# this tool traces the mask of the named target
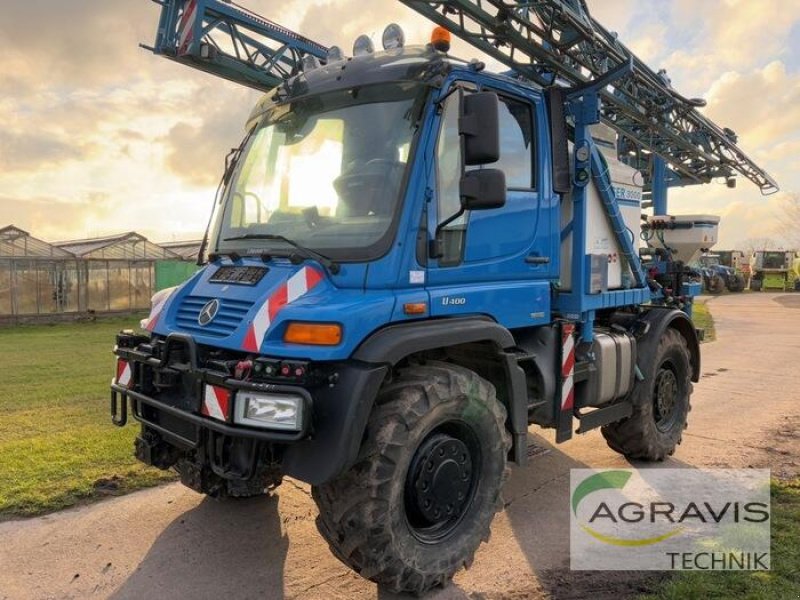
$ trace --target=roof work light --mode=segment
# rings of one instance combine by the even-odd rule
[[[302,59],[302,70],[307,71],[315,69],[319,67],[320,63],[318,59],[313,55],[307,53]]]
[[[374,45],[370,37],[366,34],[362,34],[355,40],[353,48],[353,56],[363,56],[374,52]]]
[[[384,50],[389,50],[401,48],[405,45],[405,34],[401,27],[395,23],[391,23],[384,30],[382,38],[382,43]]]
[[[329,48],[327,54],[327,63],[337,62],[344,59],[344,53],[341,47],[334,45]]]

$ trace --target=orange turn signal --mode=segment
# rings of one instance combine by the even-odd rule
[[[290,322],[284,334],[284,341],[288,343],[311,345],[323,345],[330,346],[337,345],[341,342],[342,336],[342,327],[338,324],[318,323]]]
[[[423,302],[419,303],[404,303],[404,313],[407,315],[414,315],[425,314],[427,311],[427,304]]]
[[[446,29],[442,27],[435,27],[431,36],[431,44],[436,50],[447,53],[450,49],[451,43],[451,33]]]

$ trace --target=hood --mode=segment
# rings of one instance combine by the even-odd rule
[[[287,260],[273,260],[266,264],[258,260],[244,260],[236,263],[210,264],[152,311],[147,329],[161,336],[177,332],[191,335],[199,344],[255,354],[270,354],[296,358],[338,359],[347,357],[361,339],[354,330],[377,328],[391,317],[395,298],[392,293],[371,294],[367,299],[363,290],[343,289],[335,287],[322,267],[311,261],[296,266]],[[316,347],[284,344],[282,337],[289,320],[342,323],[345,319],[349,323],[358,323],[357,327],[343,327],[346,335],[338,347]]]

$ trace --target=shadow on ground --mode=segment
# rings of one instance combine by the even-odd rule
[[[282,532],[277,497],[262,498],[218,501],[208,498],[173,521],[158,537],[137,569],[111,597],[115,600],[139,600],[143,598],[247,598],[282,599],[283,595],[284,564],[289,542]]]
[[[528,467],[516,470],[506,487],[506,511],[515,539],[537,581],[526,590],[518,590],[503,597],[512,598],[544,597],[556,600],[578,600],[589,598],[596,600],[615,600],[635,597],[652,589],[668,575],[659,572],[637,571],[571,571],[569,556],[570,504],[570,469],[605,468],[600,465],[588,465],[556,450],[554,446],[538,436],[531,436],[537,446],[545,449],[546,454],[532,460]],[[630,462],[614,455],[609,455],[619,468],[694,468],[672,457],[662,463]],[[593,432],[591,442],[598,445],[604,443],[597,432]],[[608,451],[600,447],[597,454],[604,454]]]

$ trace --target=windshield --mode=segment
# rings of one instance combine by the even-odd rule
[[[214,253],[235,252],[239,254],[290,253],[293,248],[283,241],[263,238],[273,235],[280,235],[337,260],[371,259],[382,254],[390,242],[424,90],[419,84],[386,84],[340,91],[304,99],[268,110],[246,145],[215,216],[211,247]]]
[[[763,268],[770,269],[783,269],[786,265],[786,256],[784,252],[768,252],[770,251],[764,253],[763,264]]]

